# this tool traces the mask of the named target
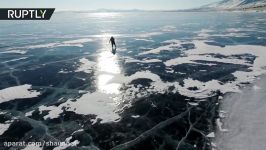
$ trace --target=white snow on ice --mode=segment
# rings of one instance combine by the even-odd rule
[[[1,103],[16,99],[20,99],[31,98],[39,96],[41,93],[31,89],[33,87],[30,85],[26,84],[24,85],[23,85],[11,87],[4,89],[0,90],[0,103]]]
[[[85,43],[91,42],[94,40],[87,38],[81,38],[83,39],[79,39],[66,41],[59,42],[49,43],[34,45],[24,46],[20,47],[16,47],[9,49],[9,50],[26,49],[32,49],[47,48],[64,47],[83,47],[84,42]]]
[[[66,108],[67,111],[71,111],[76,113],[79,114],[86,115],[93,114],[97,115],[97,118],[101,118],[103,121],[101,122],[111,122],[116,120],[120,118],[119,117],[114,111],[116,104],[114,100],[110,94],[106,94],[97,92],[93,93],[88,93],[83,95],[75,101],[71,100],[69,100],[66,102],[56,107],[57,106],[42,106],[38,108],[41,112],[45,110],[49,110],[49,114],[44,117],[44,119],[48,119],[49,118],[51,119],[58,118],[61,113],[63,112],[63,108]]]
[[[7,131],[11,124],[12,124],[13,120],[8,120],[10,121],[6,121],[5,123],[0,123],[0,135],[1,135],[6,131]]]
[[[43,150],[43,148],[37,145],[31,144],[32,145],[28,145],[23,149],[21,150]]]
[[[162,60],[156,59],[146,59],[140,60],[128,57],[125,57],[125,63],[151,63],[162,62]]]
[[[163,46],[147,51],[146,51],[139,54],[139,55],[154,54],[158,54],[162,51],[172,51],[177,49],[178,48],[182,48],[181,46],[182,42],[178,40],[170,40],[162,42],[168,44],[168,45]]]
[[[87,60],[89,59],[83,58],[79,60],[81,64],[79,67],[80,68],[77,68],[76,72],[80,72],[91,73],[95,67],[96,65],[96,63],[92,61]]]
[[[22,58],[12,59],[7,61],[1,62],[3,63],[16,62],[14,61],[24,60],[28,58],[29,57],[20,57]]]
[[[10,53],[19,54],[25,54],[28,52],[24,50],[10,50],[8,51],[4,51],[0,52],[0,54],[12,54]]]

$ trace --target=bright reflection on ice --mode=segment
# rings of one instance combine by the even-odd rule
[[[89,16],[95,18],[103,19],[108,18],[113,18],[117,17],[121,15],[120,13],[115,13],[107,12],[104,12],[100,13],[89,13]]]
[[[108,44],[109,38],[110,37],[104,37],[102,42],[103,48],[100,53],[97,62],[98,73],[97,78],[97,86],[99,91],[104,93],[111,94],[119,94],[119,90],[121,86],[120,84],[116,83],[110,83],[110,82],[115,76],[120,74],[122,72],[118,63],[118,59],[117,55],[114,55],[112,54],[110,45]]]
[[[108,49],[104,49],[100,54],[98,60],[98,68],[100,72],[104,72],[110,74],[110,73],[113,74],[119,74],[121,72],[120,69],[119,65],[118,64],[117,56],[112,54],[110,49],[112,49],[110,48]]]

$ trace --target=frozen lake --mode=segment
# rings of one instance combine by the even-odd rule
[[[224,94],[230,92],[240,92],[241,88],[254,81],[256,77],[266,73],[266,22],[265,13],[255,12],[207,12],[201,13],[153,12],[113,13],[63,12],[57,12],[50,21],[28,21],[14,22],[10,21],[0,22],[0,131],[0,148],[7,149],[2,143],[8,141],[20,142],[45,141],[63,142],[74,145],[74,150],[83,147],[90,149],[172,149],[212,149],[213,135],[217,126],[216,121],[218,117],[220,102]],[[115,36],[117,44],[117,51],[112,51],[109,42],[110,36]],[[59,146],[51,146],[44,145],[43,149],[64,148]],[[244,119],[234,123],[246,122]]]

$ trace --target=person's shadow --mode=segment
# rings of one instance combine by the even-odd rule
[[[112,52],[114,56],[116,53],[116,48],[112,48]]]

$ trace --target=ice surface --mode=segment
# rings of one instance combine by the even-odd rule
[[[234,94],[227,95],[224,99],[221,108],[227,111],[228,117],[221,120],[224,122],[223,128],[224,127],[230,131],[223,133],[225,132],[218,132],[215,140],[219,149],[232,149],[251,150],[249,149],[256,150],[260,150],[265,149],[266,145],[265,141],[266,135],[266,122],[265,118],[266,112],[266,100],[265,102],[266,92],[264,88],[257,90],[253,89],[253,86],[248,86],[250,87],[244,88],[242,93]],[[256,81],[254,85],[261,87],[266,87],[266,78],[264,77]],[[222,126],[219,123],[218,126]]]

